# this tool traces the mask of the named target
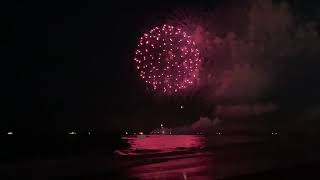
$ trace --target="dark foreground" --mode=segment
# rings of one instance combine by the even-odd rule
[[[279,178],[283,179],[310,178],[320,177],[318,170],[320,166],[320,149],[315,140],[297,140],[293,141],[276,136],[261,138],[245,136],[213,136],[209,137],[185,135],[177,136],[138,136],[124,137],[107,135],[109,136],[77,136],[53,138],[45,141],[35,138],[31,140],[26,137],[2,137],[2,142],[6,143],[1,153],[0,172],[0,179],[118,179],[270,179]],[[20,146],[15,143],[24,139],[24,143],[20,142]]]

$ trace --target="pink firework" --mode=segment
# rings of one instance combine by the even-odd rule
[[[167,94],[174,94],[186,89],[194,84],[198,77],[201,60],[199,51],[196,47],[196,45],[191,36],[181,29],[173,26],[165,25],[161,27],[155,27],[141,37],[137,48],[135,52],[134,60],[136,63],[136,67],[140,74],[140,77],[144,80],[148,87],[151,87],[153,90]]]

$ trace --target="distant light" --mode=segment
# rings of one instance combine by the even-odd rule
[[[128,132],[125,132],[126,135],[128,135]]]
[[[183,109],[185,107],[181,105],[180,108]]]
[[[161,124],[161,128],[163,128],[163,124]]]
[[[7,135],[13,135],[13,133],[14,132],[11,131],[7,132]]]
[[[143,132],[139,132],[139,135],[143,135],[144,133]]]
[[[76,135],[77,133],[73,131],[67,133],[70,135]]]
[[[89,135],[92,133],[89,131],[88,134]]]

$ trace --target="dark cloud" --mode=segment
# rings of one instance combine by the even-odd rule
[[[246,98],[245,99],[258,97],[262,95],[272,84],[271,75],[260,69],[246,64],[247,65],[235,65],[231,70],[227,70],[223,72],[221,79],[218,79],[219,86],[215,89],[215,96],[219,98],[230,99]]]
[[[215,113],[219,116],[226,117],[246,117],[262,115],[263,114],[273,112],[276,110],[277,110],[277,106],[273,104],[269,103],[270,104],[249,104],[229,105],[219,105],[216,109]]]

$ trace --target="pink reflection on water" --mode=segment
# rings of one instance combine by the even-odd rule
[[[128,148],[131,150],[150,150],[165,151],[179,149],[201,148],[203,147],[203,137],[201,136],[179,135],[151,135],[149,136],[127,137],[123,137],[123,139],[127,140],[128,143],[130,147]]]
[[[129,161],[130,166],[129,171],[129,175],[131,178],[144,179],[211,179],[212,172],[207,169],[211,166],[212,158],[212,154],[201,150],[204,146],[204,136],[184,135],[151,135],[149,136],[135,136],[123,137],[123,139],[127,141],[129,145],[128,149],[121,151],[122,155],[132,155],[140,158],[126,159],[125,160]],[[147,154],[153,154],[150,156]]]

